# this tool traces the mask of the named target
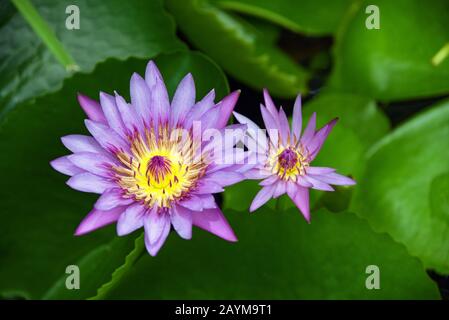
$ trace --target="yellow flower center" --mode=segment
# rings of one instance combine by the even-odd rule
[[[281,179],[286,180],[291,180],[296,181],[298,176],[305,174],[305,169],[310,165],[307,161],[307,154],[301,147],[290,146],[279,148],[272,153],[268,160],[268,165],[271,169],[273,173],[277,174]]]
[[[186,137],[178,136],[174,138],[169,132],[168,127],[161,127],[157,139],[153,130],[147,130],[144,138],[138,135],[131,140],[131,154],[120,152],[116,155],[123,166],[114,167],[119,185],[126,191],[126,196],[142,202],[150,208],[156,205],[161,208],[167,208],[171,206],[172,202],[180,199],[196,186],[198,179],[203,175],[207,165],[203,158],[198,161],[194,162],[194,158],[197,149],[190,135]]]

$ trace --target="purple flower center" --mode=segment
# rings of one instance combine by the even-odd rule
[[[278,156],[278,160],[279,164],[283,169],[288,170],[292,169],[296,166],[298,159],[297,153],[294,150],[290,149],[286,149]]]
[[[165,157],[163,156],[154,156],[149,160],[147,168],[147,174],[151,175],[152,178],[155,179],[156,183],[160,183],[159,182],[164,180],[164,179],[167,174],[171,174],[171,161]]]

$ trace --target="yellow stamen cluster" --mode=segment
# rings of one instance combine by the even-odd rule
[[[145,131],[144,137],[138,134],[131,139],[131,154],[124,152],[117,153],[117,157],[122,165],[114,167],[118,184],[126,191],[126,196],[142,202],[149,208],[156,206],[162,208],[169,208],[173,202],[185,196],[196,184],[199,178],[203,175],[207,165],[203,158],[197,159],[198,149],[190,134],[176,134],[166,126],[160,126],[157,138],[154,129]]]
[[[283,146],[278,146],[277,148],[273,148],[271,152],[267,162],[267,166],[273,173],[278,175],[280,179],[287,181],[287,180],[291,180],[296,182],[299,176],[304,175],[306,169],[309,165],[308,160],[308,155],[307,151],[303,148],[298,144]]]

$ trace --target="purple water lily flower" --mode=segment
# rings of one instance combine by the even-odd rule
[[[101,194],[93,209],[85,218],[76,230],[75,235],[82,235],[117,221],[117,234],[122,236],[144,227],[146,248],[151,255],[156,255],[166,239],[172,226],[182,239],[190,239],[192,235],[192,225],[197,226],[229,241],[237,241],[236,236],[214,200],[213,193],[223,192],[223,187],[243,180],[244,176],[239,170],[242,166],[216,163],[204,143],[197,143],[193,129],[195,122],[202,124],[201,132],[209,128],[224,130],[238,98],[239,91],[233,92],[217,104],[213,103],[216,95],[213,90],[200,101],[195,103],[195,85],[191,74],[186,75],[178,86],[170,105],[166,88],[162,76],[154,63],[150,60],[146,69],[145,79],[137,74],[133,75],[130,82],[131,104],[127,103],[117,92],[114,96],[100,92],[100,104],[83,95],[78,96],[79,103],[89,118],[84,123],[92,136],[78,135],[69,135],[62,138],[62,142],[73,154],[59,158],[51,162],[52,168],[71,177],[66,184],[79,191]],[[178,129],[184,129],[184,134],[172,136]]]
[[[263,179],[260,184],[263,188],[258,193],[251,204],[250,211],[253,212],[272,198],[276,198],[286,193],[300,210],[307,221],[310,222],[309,194],[309,188],[326,191],[335,190],[329,185],[354,185],[356,181],[336,173],[333,168],[311,166],[311,162],[315,159],[328,135],[337,121],[337,119],[332,120],[322,128],[316,131],[316,113],[312,115],[307,126],[301,136],[302,123],[301,96],[297,97],[294,106],[291,129],[286,115],[282,108],[278,111],[269,95],[268,91],[264,89],[264,98],[266,107],[261,104],[261,112],[269,137],[254,122],[240,114],[233,112],[239,122],[248,126],[248,130],[245,139],[245,144],[255,157],[258,164],[244,174],[250,179]]]

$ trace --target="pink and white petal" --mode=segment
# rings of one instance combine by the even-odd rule
[[[85,217],[75,231],[75,235],[78,236],[83,235],[90,232],[102,227],[110,224],[118,220],[121,214],[126,210],[125,206],[121,207],[117,207],[110,210],[105,211],[94,209]]]
[[[262,188],[254,198],[250,207],[250,212],[253,212],[263,205],[269,200],[272,198],[276,185],[274,184],[272,185],[266,186]]]
[[[123,122],[119,111],[116,105],[115,98],[112,96],[103,92],[100,92],[100,101],[103,112],[107,120],[109,127],[113,129],[119,135],[124,138],[125,136],[125,132]]]
[[[148,127],[152,116],[150,112],[151,96],[150,88],[142,77],[138,74],[134,73],[131,78],[130,85],[130,89],[131,103],[135,108],[136,115],[139,117],[142,123],[148,125]]]
[[[107,126],[103,124],[89,120],[85,120],[85,124],[88,130],[99,144],[105,149],[113,153],[120,149],[126,151],[130,149],[126,141],[113,131]]]
[[[143,226],[144,214],[146,209],[141,203],[136,203],[128,207],[120,216],[117,223],[117,234],[120,236],[126,235],[142,227]]]
[[[192,107],[195,103],[195,97],[196,95],[195,84],[192,76],[189,72],[181,81],[178,86],[176,90],[172,101],[170,114],[171,118],[171,126],[176,127],[178,123],[183,123],[188,113]]]
[[[102,111],[100,104],[96,101],[84,95],[80,94],[79,93],[77,97],[80,105],[88,117],[91,120],[105,124],[107,123],[107,121]]]
[[[111,168],[113,165],[117,165],[116,161],[102,154],[87,152],[79,152],[81,153],[76,153],[68,156],[68,159],[76,166],[86,171],[106,178],[111,177]]]
[[[301,95],[297,95],[294,105],[293,113],[292,118],[292,135],[293,135],[299,140],[301,135],[302,125],[302,108]]]
[[[133,203],[135,201],[132,199],[123,197],[123,191],[119,188],[115,188],[113,189],[109,189],[107,190],[103,193],[101,195],[96,202],[94,206],[96,209],[106,211],[104,210],[109,210],[119,206],[129,205]]]
[[[301,212],[306,220],[306,221],[310,223],[310,214],[309,193],[309,189],[296,185],[295,188],[291,188],[290,185],[287,189],[287,192],[289,196]]]
[[[72,134],[74,135],[68,135],[61,138],[63,145],[68,149],[74,153],[81,152],[88,152],[105,153],[105,149],[103,149],[93,137],[82,135]]]
[[[142,118],[138,116],[137,112],[133,106],[128,104],[124,99],[124,98],[116,93],[115,100],[123,122],[126,131],[126,135],[132,137],[139,131],[142,136],[144,132]]]
[[[304,176],[304,180],[305,179],[312,184],[312,188],[317,190],[326,191],[334,191],[334,189],[328,184],[324,182],[314,178],[312,176],[306,175],[308,176]]]
[[[181,206],[176,206],[176,205],[171,208],[171,212],[170,219],[171,217],[171,222],[175,230],[181,238],[186,239],[191,239],[192,235],[192,211],[188,209]]]
[[[113,182],[104,178],[90,173],[85,172],[73,176],[67,181],[67,185],[74,189],[79,191],[86,192],[102,194],[105,190],[110,189],[116,187],[116,184]]]
[[[206,209],[201,212],[192,213],[192,223],[196,226],[207,231],[228,241],[234,242],[238,240],[228,222],[224,216],[219,208],[214,209]]]
[[[305,130],[304,131],[302,136],[300,140],[302,145],[308,145],[310,141],[314,136],[316,127],[316,112],[314,112],[310,118]]]
[[[318,175],[312,175],[312,177],[319,180],[329,184],[338,185],[355,185],[356,183],[354,180],[348,177],[339,174],[334,172]]]
[[[225,97],[222,101],[217,104],[217,106],[219,109],[219,117],[216,126],[219,129],[225,127],[229,120],[236,104],[240,94],[240,90],[236,90],[230,94]]]
[[[68,158],[68,156],[63,156],[51,161],[50,164],[52,168],[59,172],[69,176],[77,175],[85,171],[80,168],[79,168],[72,163]]]

